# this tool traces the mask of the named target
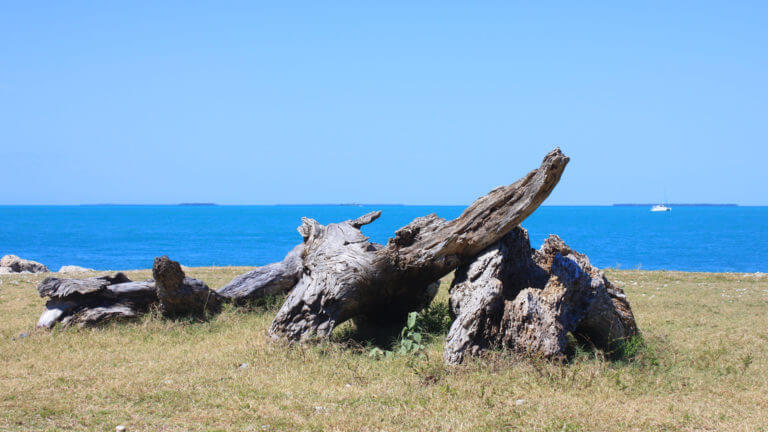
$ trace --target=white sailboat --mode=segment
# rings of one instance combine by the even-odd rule
[[[652,212],[667,212],[671,211],[671,208],[662,203],[652,206],[651,211]],[[664,202],[666,202],[666,191],[664,194]]]

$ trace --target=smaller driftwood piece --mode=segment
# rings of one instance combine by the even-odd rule
[[[489,348],[504,348],[523,355],[555,359],[565,357],[569,332],[581,343],[608,350],[612,343],[638,335],[635,320],[625,295],[621,289],[610,282],[601,271],[592,266],[586,256],[572,250],[558,236],[550,235],[539,250],[532,250],[526,230],[518,227],[478,255],[473,261],[458,268],[450,290],[451,310],[456,317],[449,332],[444,353],[444,361],[449,364],[460,364],[467,355],[477,355]]]
[[[202,280],[186,277],[179,263],[165,256],[156,258],[153,267],[153,279],[139,282],[131,281],[124,273],[83,279],[48,277],[38,287],[39,296],[48,298],[45,311],[40,316],[37,327],[52,328],[57,322],[64,326],[75,324],[82,326],[99,324],[113,320],[137,318],[155,305],[164,316],[177,316],[184,315],[201,316],[218,312],[224,302],[231,302],[241,305],[265,296],[283,294],[294,286],[301,271],[301,255],[304,245],[299,245],[290,252],[283,261],[258,268],[237,277],[231,282],[217,291],[211,290]]]
[[[179,263],[171,260],[166,256],[154,258],[153,273],[160,311],[166,316],[173,316],[188,315],[203,316],[208,313],[216,313],[220,311],[223,300],[222,296],[209,288],[202,280],[186,277]]]
[[[304,250],[304,243],[294,247],[281,262],[274,263],[260,267],[236,277],[228,284],[216,291],[219,295],[239,305],[250,302],[264,297],[284,294],[291,290],[296,284],[302,271],[302,254]]]
[[[157,302],[157,298],[154,281],[133,282],[124,273],[117,273],[113,276],[104,276],[85,279],[67,279],[52,277],[47,278],[37,287],[41,297],[49,297],[44,310],[37,323],[37,327],[51,328],[58,322],[65,326],[72,324],[87,325],[117,319],[134,318],[148,310],[150,306]]]

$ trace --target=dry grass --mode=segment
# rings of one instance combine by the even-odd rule
[[[442,335],[435,336],[427,345],[428,359],[405,357],[372,359],[365,349],[346,348],[339,342],[304,347],[270,343],[265,334],[276,306],[246,310],[230,308],[208,322],[168,321],[150,315],[136,323],[117,324],[98,329],[69,329],[44,332],[33,329],[43,303],[34,290],[42,275],[0,275],[0,430],[114,430],[115,425],[125,424],[129,431],[308,430],[378,431],[615,430],[718,430],[741,431],[768,430],[768,278],[745,274],[702,274],[669,272],[609,271],[609,276],[625,288],[649,347],[633,361],[611,362],[598,355],[582,353],[567,365],[511,360],[500,352],[460,368],[447,369],[441,365]],[[189,269],[188,273],[218,287],[245,268]],[[133,278],[147,278],[148,271],[129,272]],[[445,285],[438,301],[445,301]]]

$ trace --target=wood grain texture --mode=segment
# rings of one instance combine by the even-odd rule
[[[209,313],[218,313],[224,300],[223,297],[211,289],[202,281],[198,279],[186,277],[179,263],[170,259],[166,256],[155,257],[153,268],[153,275],[161,312],[167,316],[191,315],[204,316]]]
[[[408,312],[419,310],[429,304],[436,292],[436,281],[498,240],[533,212],[546,198],[557,184],[569,159],[557,148],[545,156],[540,167],[511,185],[497,188],[477,200],[456,219],[447,222],[433,214],[418,218],[396,232],[385,246],[372,243],[360,232],[360,227],[375,220],[381,212],[372,212],[357,219],[325,226],[312,219],[305,218],[298,230],[305,240],[302,275],[282,307],[268,330],[273,339],[304,340],[328,337],[336,326],[350,318],[363,317],[368,324],[389,324],[403,320]]]
[[[284,294],[291,290],[297,283],[302,270],[302,256],[304,249],[303,243],[293,248],[281,262],[269,264],[237,276],[228,284],[217,290],[217,293],[226,299],[240,305],[268,296]]]
[[[475,260],[458,268],[450,292],[451,308],[456,317],[447,337],[444,359],[447,364],[460,364],[467,355],[478,355],[488,348],[506,348],[519,354],[553,359],[565,357],[569,332],[581,342],[600,349],[610,349],[611,344],[638,334],[634,316],[622,290],[610,283],[601,271],[591,265],[587,257],[571,249],[557,236],[551,235],[538,251],[531,249],[526,231],[519,227],[478,255]]]
[[[106,276],[83,279],[46,278],[37,288],[41,297],[48,297],[44,311],[39,318],[37,326],[43,328],[51,328],[57,323],[66,326],[73,324],[82,326],[98,324],[112,320],[133,318],[145,312],[153,305],[158,303],[154,281],[133,282],[122,273],[118,273],[113,276]]]

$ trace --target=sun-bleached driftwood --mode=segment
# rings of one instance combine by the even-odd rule
[[[285,294],[296,285],[302,270],[302,254],[304,250],[304,244],[299,244],[291,250],[281,262],[274,263],[260,267],[246,273],[237,276],[229,283],[216,291],[222,297],[237,304],[244,304],[268,296]]]
[[[581,342],[603,349],[609,349],[612,343],[632,337],[638,333],[633,314],[622,290],[610,283],[603,273],[591,265],[586,256],[572,250],[557,236],[551,235],[538,251],[531,248],[526,230],[518,227],[478,255],[475,260],[457,268],[450,292],[451,310],[456,316],[448,335],[443,358],[447,364],[461,363],[467,355],[477,355],[489,348],[507,348],[517,353],[551,359],[565,357],[569,332]]]
[[[39,318],[37,327],[51,328],[58,322],[65,326],[73,324],[86,325],[100,323],[112,320],[133,318],[147,311],[157,300],[154,281],[133,282],[122,273],[118,273],[113,276],[104,276],[85,279],[67,279],[51,277],[45,279],[37,288],[41,297],[48,297],[45,310]]]
[[[165,316],[192,315],[203,316],[209,313],[217,313],[221,308],[224,298],[206,285],[202,280],[186,277],[179,263],[170,259],[166,256],[154,258],[153,273],[160,309]]]
[[[386,245],[372,244],[359,229],[379,217],[380,212],[372,212],[357,219],[325,226],[306,217],[298,229],[304,240],[303,268],[300,278],[270,326],[269,333],[274,339],[303,340],[329,336],[337,325],[351,318],[362,317],[369,323],[389,323],[403,320],[409,311],[419,310],[428,304],[434,296],[438,279],[498,240],[531,214],[547,197],[559,181],[568,159],[558,148],[545,156],[540,167],[513,184],[497,188],[477,200],[456,219],[447,222],[433,214],[418,218],[396,232]]]
[[[186,277],[178,263],[164,256],[155,259],[153,270],[154,279],[135,283],[122,273],[85,279],[47,278],[37,287],[41,297],[48,297],[45,310],[39,318],[37,327],[52,328],[57,322],[64,326],[75,324],[82,326],[101,324],[111,320],[136,318],[156,305],[165,316],[190,315],[200,315],[217,312],[220,308],[223,298],[198,279]]]
[[[165,316],[192,315],[200,316],[218,312],[224,302],[233,302],[238,305],[269,295],[284,294],[295,285],[302,268],[301,257],[304,246],[301,244],[294,248],[282,262],[267,265],[238,276],[217,292],[210,289],[203,281],[185,276],[179,264],[165,256],[156,258],[153,267],[153,279],[141,282],[133,282],[122,273],[117,273],[113,276],[103,276],[84,279],[72,279],[51,277],[44,280],[38,287],[40,296],[50,298],[38,322],[38,327],[51,328],[58,322],[65,326],[73,324],[84,325],[95,325],[112,320],[135,318],[146,312],[155,304]]]

